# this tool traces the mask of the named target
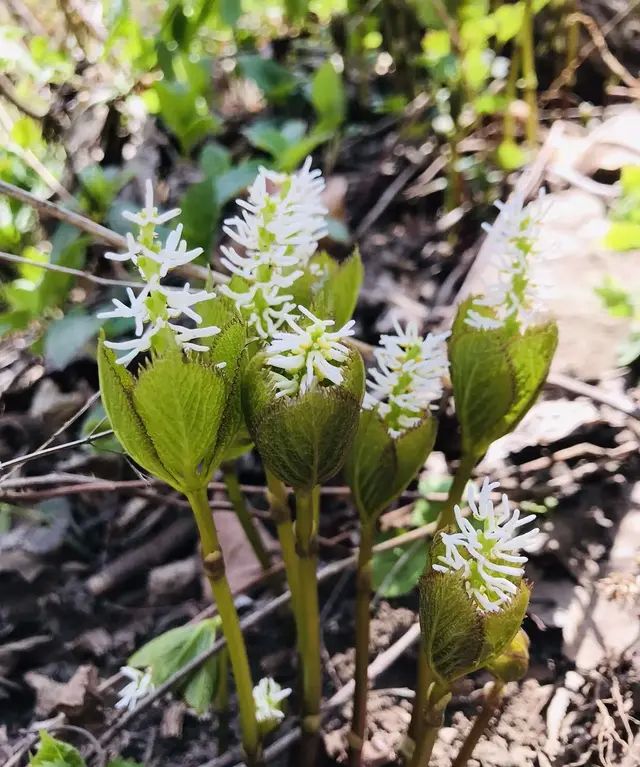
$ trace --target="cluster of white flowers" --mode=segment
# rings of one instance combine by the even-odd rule
[[[154,204],[152,184],[149,179],[146,184],[145,207],[136,214],[128,212],[123,213],[123,217],[140,227],[138,237],[127,233],[127,250],[122,253],[109,252],[105,254],[108,259],[119,261],[130,261],[135,265],[146,284],[137,297],[131,289],[127,289],[129,304],[114,298],[114,308],[97,314],[102,318],[129,318],[135,321],[135,338],[120,342],[104,342],[108,347],[124,353],[116,361],[126,366],[140,353],[145,352],[153,347],[162,348],[163,344],[176,343],[179,347],[196,351],[206,351],[208,347],[198,341],[215,335],[221,331],[217,326],[198,327],[202,323],[202,317],[193,307],[201,302],[215,298],[215,294],[204,290],[191,290],[188,282],[181,288],[172,288],[161,285],[160,280],[166,276],[170,270],[190,262],[203,252],[201,248],[189,249],[182,237],[182,225],[178,225],[167,237],[164,246],[157,240],[156,227],[169,221],[181,212],[178,208],[160,214]],[[182,315],[192,320],[198,326],[194,328],[185,327],[176,322]]]
[[[321,199],[325,184],[320,171],[311,169],[311,159],[309,156],[301,169],[293,174],[283,174],[261,168],[256,179],[249,189],[248,200],[236,200],[242,210],[241,215],[225,220],[223,230],[243,251],[239,254],[235,247],[221,247],[224,254],[222,262],[232,274],[242,279],[234,284],[221,287],[220,291],[236,302],[250,326],[261,340],[269,340],[295,309],[291,294],[286,292],[302,275],[321,238],[326,234],[326,210]]]
[[[534,528],[522,533],[521,528],[535,519],[535,514],[521,518],[519,509],[510,510],[508,498],[504,493],[500,504],[496,510],[490,496],[492,491],[500,485],[485,478],[479,493],[473,483],[469,483],[468,502],[471,512],[471,519],[465,518],[459,506],[455,506],[455,519],[460,531],[441,535],[446,554],[439,556],[440,563],[433,564],[433,569],[442,573],[462,571],[468,593],[475,598],[482,609],[489,612],[496,612],[517,593],[519,581],[524,573],[523,565],[528,559],[518,552],[532,545],[538,536],[539,530]]]
[[[327,330],[334,324],[333,320],[321,320],[300,304],[298,310],[302,316],[295,319],[291,316],[287,317],[287,322],[294,332],[275,331],[272,342],[266,348],[267,364],[284,372],[273,371],[272,376],[277,392],[276,397],[292,397],[306,392],[318,384],[326,381],[338,385],[344,380],[341,365],[348,358],[349,350],[341,341],[348,336],[353,335],[353,319],[336,331]]]
[[[273,729],[284,717],[284,713],[282,709],[282,703],[293,691],[289,688],[283,688],[270,677],[264,677],[253,689],[253,696],[256,709],[256,716],[258,723],[266,729]]]
[[[376,409],[387,426],[389,434],[395,438],[418,424],[428,409],[435,407],[433,403],[441,398],[443,389],[443,377],[447,375],[449,365],[447,357],[446,340],[450,333],[428,334],[425,338],[420,335],[414,322],[410,322],[404,330],[394,318],[395,335],[382,335],[374,354],[378,368],[371,370],[363,407],[367,409]]]
[[[511,321],[517,328],[526,327],[536,321],[543,306],[542,301],[547,286],[543,283],[542,255],[538,248],[540,227],[549,208],[544,203],[544,193],[542,189],[537,199],[527,206],[523,192],[515,191],[506,203],[496,202],[499,214],[493,225],[483,224],[483,228],[488,232],[489,241],[486,246],[494,253],[493,266],[497,273],[496,281],[487,288],[483,297],[475,300],[473,307],[468,312],[464,322],[477,329],[498,329]]]
[[[120,667],[120,673],[130,680],[128,684],[118,692],[118,700],[114,706],[118,709],[124,709],[131,710],[136,707],[138,701],[146,697],[154,688],[150,669],[142,670],[128,666]]]

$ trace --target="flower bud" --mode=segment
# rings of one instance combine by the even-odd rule
[[[520,629],[511,642],[501,654],[490,661],[486,665],[487,670],[504,683],[521,680],[527,673],[529,668],[529,646],[530,642],[528,637],[524,630]]]
[[[360,415],[358,427],[353,444],[348,454],[344,470],[346,480],[352,491],[355,502],[363,521],[375,519],[409,484],[423,465],[433,446],[437,429],[437,420],[427,413],[419,423],[396,437],[391,436],[385,423],[376,410],[363,410]]]
[[[249,431],[264,462],[271,472],[284,482],[296,488],[310,488],[325,482],[338,472],[343,464],[357,427],[359,410],[364,391],[364,368],[360,353],[348,346],[340,367],[340,382],[322,385],[318,382],[293,396],[282,396],[282,389],[278,390],[266,353],[257,355],[249,363],[243,382],[242,400],[245,417]]]

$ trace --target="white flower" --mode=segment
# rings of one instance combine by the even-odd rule
[[[183,314],[197,323],[203,322],[201,315],[194,311],[192,307],[196,304],[203,301],[215,299],[217,294],[203,290],[190,291],[190,283],[185,283],[182,289],[170,288],[162,286],[158,288],[166,298],[167,304],[167,313],[169,318],[176,318]]]
[[[141,336],[143,332],[143,325],[149,321],[149,313],[146,303],[152,285],[146,285],[136,297],[131,287],[126,289],[130,304],[129,306],[118,299],[113,299],[114,309],[97,313],[97,318],[119,318],[134,319],[135,323],[135,332],[136,336]]]
[[[189,329],[173,323],[167,323],[168,327],[174,332],[177,343],[183,348],[195,351],[206,351],[210,348],[206,345],[202,344],[193,343],[193,339],[201,339],[217,335],[221,329],[216,326],[211,326],[200,328]]]
[[[119,698],[114,708],[131,710],[135,708],[138,701],[146,697],[154,688],[150,668],[144,671],[128,666],[120,667],[120,672],[131,681],[118,692]]]
[[[289,688],[283,688],[270,677],[264,677],[253,689],[253,695],[256,711],[256,716],[258,723],[264,726],[266,725],[265,729],[273,729],[284,717],[284,713],[282,710],[282,703],[293,691]]]
[[[497,273],[496,281],[486,289],[484,295],[474,301],[465,318],[465,323],[477,329],[488,330],[500,328],[508,322],[514,322],[518,328],[528,326],[536,321],[543,306],[542,298],[546,290],[541,272],[542,256],[537,247],[540,227],[549,208],[543,204],[544,193],[542,189],[536,201],[526,205],[523,191],[515,191],[506,203],[496,202],[499,214],[493,225],[482,224],[488,234],[487,246],[493,253],[493,266]]]
[[[445,554],[438,557],[440,563],[433,564],[433,569],[443,573],[461,571],[464,576],[468,593],[474,597],[482,609],[489,612],[496,612],[518,592],[518,584],[524,573],[523,565],[528,558],[517,552],[533,544],[539,533],[538,527],[524,532],[520,529],[535,519],[535,514],[521,518],[518,508],[511,512],[507,496],[503,493],[500,505],[495,509],[491,497],[492,491],[499,486],[485,478],[479,493],[473,484],[469,483],[468,502],[471,512],[471,519],[465,518],[459,506],[455,506],[455,519],[460,531],[453,533],[442,533],[442,542],[445,547]]]
[[[122,214],[125,219],[144,228],[147,224],[160,225],[170,220],[180,214],[180,209],[172,209],[164,213],[160,214],[158,210],[154,205],[153,194],[153,185],[150,179],[147,179],[145,186],[145,207],[137,213],[126,211]]]
[[[395,438],[419,423],[428,409],[435,407],[433,403],[441,398],[443,389],[443,379],[447,374],[449,365],[447,357],[446,342],[449,332],[428,335],[424,338],[418,333],[416,323],[410,322],[404,331],[394,318],[395,335],[382,335],[374,354],[378,368],[371,371],[367,384],[368,389],[364,403],[365,409],[376,409],[387,425],[390,435]]]
[[[119,342],[105,341],[105,346],[118,351],[126,351],[127,353],[120,357],[116,358],[116,362],[125,366],[129,364],[138,354],[149,351],[153,337],[166,325],[165,321],[161,318],[157,318],[141,335],[129,340]]]
[[[321,320],[300,304],[297,309],[311,322],[303,327],[293,318],[288,316],[287,321],[294,332],[277,331],[266,350],[268,364],[285,372],[272,374],[278,392],[276,397],[291,396],[305,393],[318,383],[328,381],[339,386],[343,379],[341,364],[348,358],[349,350],[341,341],[344,337],[353,335],[353,319],[336,331],[327,331],[335,323],[331,320]]]
[[[163,246],[155,241],[155,227],[180,213],[179,208],[160,215],[153,205],[153,191],[151,183],[147,182],[145,207],[138,215],[122,214],[129,220],[137,224],[141,230],[137,240],[131,233],[127,234],[127,249],[123,254],[107,253],[107,258],[120,261],[131,260],[147,283],[137,296],[128,288],[129,305],[118,299],[113,300],[114,308],[100,313],[99,318],[129,318],[135,321],[135,338],[120,342],[105,342],[106,347],[125,352],[115,361],[127,366],[137,354],[147,352],[157,343],[161,347],[171,335],[164,332],[162,340],[153,338],[161,331],[167,329],[172,332],[177,347],[194,351],[207,351],[209,347],[196,341],[216,335],[221,329],[215,326],[186,328],[175,322],[183,315],[199,326],[204,319],[193,307],[201,302],[215,298],[215,293],[204,290],[191,290],[188,282],[181,288],[172,288],[161,285],[160,281],[170,270],[188,263],[202,253],[202,248],[189,249],[182,237],[183,228],[181,224],[169,233]]]
[[[278,173],[261,168],[256,179],[249,189],[248,200],[237,200],[237,204],[243,209],[242,215],[225,220],[223,229],[228,236],[248,251],[247,257],[250,261],[254,252],[271,253],[275,263],[278,259],[294,257],[296,261],[288,261],[287,266],[299,263],[304,265],[315,251],[319,240],[326,234],[326,209],[320,198],[325,186],[320,170],[311,170],[311,157],[308,157],[300,170],[290,175]]]
[[[278,173],[261,168],[249,191],[247,200],[236,200],[242,213],[224,221],[223,231],[242,249],[242,254],[234,247],[222,246],[222,262],[230,272],[243,282],[221,287],[221,292],[238,303],[247,322],[255,331],[259,339],[268,340],[277,331],[294,308],[286,291],[303,275],[304,269],[317,248],[318,242],[326,233],[326,209],[321,200],[324,182],[319,170],[311,170],[310,156],[300,170],[291,175]]]

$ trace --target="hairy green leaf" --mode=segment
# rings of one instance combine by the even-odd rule
[[[80,753],[75,747],[48,734],[46,730],[40,730],[39,735],[40,739],[36,753],[30,757],[29,763],[30,767],[85,767],[85,762]]]

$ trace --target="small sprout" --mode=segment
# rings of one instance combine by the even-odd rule
[[[455,517],[459,530],[454,533],[443,533],[441,539],[446,554],[437,556],[438,562],[433,564],[433,569],[438,572],[462,572],[468,594],[474,597],[480,607],[487,612],[498,612],[517,592],[527,558],[518,552],[534,543],[540,530],[535,528],[522,533],[521,528],[535,519],[535,514],[521,518],[518,508],[511,512],[506,494],[502,495],[501,503],[496,510],[490,494],[498,485],[485,478],[479,493],[473,484],[469,483],[468,502],[471,512],[471,519],[465,518],[459,506],[455,506]]]
[[[290,695],[292,691],[290,688],[283,688],[273,679],[269,677],[264,677],[253,689],[253,696],[256,709],[256,715],[259,726],[263,734],[267,734],[276,728],[284,718],[283,703]]]
[[[172,345],[182,349],[203,352],[210,347],[198,341],[212,337],[220,333],[220,328],[214,325],[192,328],[186,328],[176,322],[183,315],[199,326],[202,322],[202,317],[193,307],[198,304],[216,298],[215,293],[204,290],[191,290],[188,282],[180,289],[163,286],[160,282],[170,270],[188,263],[202,253],[202,248],[187,250],[187,244],[182,238],[182,225],[178,225],[168,236],[163,247],[156,242],[155,226],[166,222],[180,213],[178,208],[161,215],[153,205],[153,189],[150,181],[147,182],[145,208],[138,214],[126,213],[122,215],[140,227],[138,239],[127,233],[127,250],[123,253],[106,253],[107,258],[119,261],[132,260],[146,283],[138,295],[128,288],[129,305],[117,299],[113,300],[114,308],[97,314],[102,318],[119,318],[134,319],[135,326],[133,339],[117,342],[106,341],[104,346],[125,353],[117,359],[118,363],[127,366],[138,354],[153,350],[163,350]]]
[[[490,246],[494,254],[494,265],[497,272],[497,279],[486,291],[484,296],[475,298],[465,317],[465,322],[472,327],[481,330],[493,330],[513,324],[518,329],[535,324],[542,311],[545,288],[541,280],[540,270],[541,254],[538,249],[539,231],[548,209],[542,202],[543,191],[533,203],[526,205],[523,192],[515,191],[506,203],[496,202],[499,214],[493,225],[482,224],[491,239]]]
[[[424,338],[418,334],[416,325],[412,322],[403,330],[398,322],[394,321],[395,335],[381,335],[380,346],[373,351],[379,368],[371,371],[370,378],[367,382],[368,390],[364,402],[365,409],[375,409],[385,423],[391,436],[396,438],[406,431],[418,425],[428,410],[436,408],[434,403],[441,398],[443,389],[442,382],[448,371],[446,340],[450,333],[429,334]]]
[[[120,671],[126,678],[130,680],[128,684],[120,690],[118,694],[119,698],[115,705],[116,709],[122,709],[131,710],[135,708],[139,700],[145,698],[154,688],[150,669],[142,670],[129,666],[120,667]]]
[[[353,319],[336,331],[327,330],[334,325],[334,320],[321,320],[300,304],[297,309],[310,322],[299,324],[293,317],[288,317],[287,321],[293,332],[276,331],[266,351],[266,363],[272,367],[277,368],[283,372],[272,372],[272,378],[277,390],[276,398],[295,396],[309,391],[317,385],[326,382],[338,385],[344,380],[341,365],[348,359],[349,349],[341,341],[344,337],[353,335]]]

